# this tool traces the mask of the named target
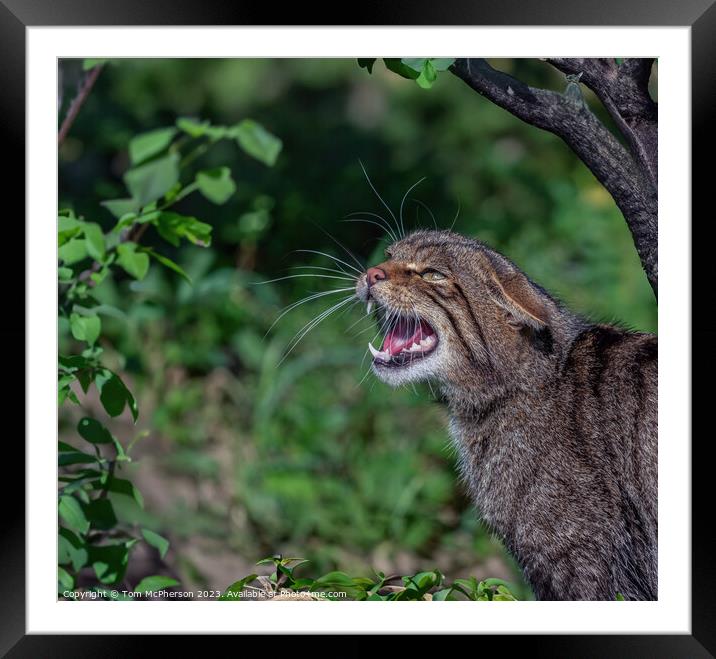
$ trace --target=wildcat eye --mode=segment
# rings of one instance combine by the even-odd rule
[[[424,280],[433,282],[438,281],[445,280],[446,276],[439,272],[435,270],[430,269],[424,271],[419,274]]]

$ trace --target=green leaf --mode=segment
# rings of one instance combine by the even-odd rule
[[[311,562],[310,560],[299,557],[286,557],[281,559],[281,564],[286,566],[291,565],[293,570],[301,565]]]
[[[101,321],[98,315],[93,315],[87,316],[76,313],[70,314],[70,327],[73,337],[80,341],[85,341],[92,346],[99,336],[101,331]]]
[[[112,434],[98,421],[88,417],[84,417],[79,422],[77,428],[78,432],[83,439],[93,444],[99,444],[112,443]]]
[[[58,283],[67,283],[71,282],[74,276],[74,272],[71,268],[59,267],[58,270]]]
[[[425,65],[429,60],[426,58],[402,58],[400,61],[415,72],[419,74],[422,72]]]
[[[85,239],[80,239],[74,238],[59,247],[58,252],[58,258],[66,265],[71,265],[80,261],[86,258],[88,253]]]
[[[98,579],[103,583],[112,584],[121,581],[125,573],[129,554],[129,550],[126,544],[118,544],[116,545],[104,545],[100,546],[92,545],[88,546],[88,561],[92,566]]]
[[[434,67],[431,60],[426,60],[426,61],[420,74],[416,80],[416,82],[421,88],[428,89],[432,87],[432,85],[437,78],[437,72]]]
[[[619,592],[618,593],[617,591],[615,600],[618,601],[625,601],[625,599],[623,595]]]
[[[273,564],[277,564],[281,561],[279,557],[267,557],[256,562],[256,565]]]
[[[92,500],[84,506],[85,515],[90,522],[93,528],[104,530],[112,529],[117,523],[117,519],[111,501],[106,498],[101,498]]]
[[[384,61],[386,68],[403,77],[409,79],[416,79],[419,75],[420,72],[403,63],[402,59],[388,58],[384,58]]]
[[[165,156],[138,166],[127,171],[124,176],[124,180],[131,195],[142,206],[159,199],[176,184],[179,179],[179,156],[175,153],[170,153]]]
[[[106,200],[99,203],[103,206],[115,217],[119,219],[128,214],[137,212],[141,205],[138,201],[132,198],[123,198],[125,199]]]
[[[432,64],[436,71],[445,71],[449,69],[449,67],[453,65],[455,61],[455,58],[435,58],[431,60]]]
[[[176,126],[182,131],[194,138],[200,137],[206,134],[207,130],[210,126],[210,121],[200,121],[190,118],[183,117],[177,119]]]
[[[376,58],[358,58],[358,63],[359,67],[367,69],[368,73],[372,75],[372,71]]]
[[[74,578],[62,567],[58,566],[58,583],[61,588],[65,590],[72,590],[74,587]]]
[[[242,149],[248,154],[269,166],[273,166],[282,148],[282,141],[266,130],[263,126],[251,119],[245,119],[240,122],[231,128],[229,132],[230,136],[235,138]]]
[[[230,169],[227,167],[221,167],[213,169],[197,172],[196,179],[200,192],[209,200],[216,204],[223,204],[232,196],[236,189],[236,186],[232,178]]]
[[[310,578],[304,578],[295,581],[291,587],[294,590],[299,590],[305,588],[309,588],[313,586],[314,580]]]
[[[323,588],[348,589],[352,591],[355,587],[353,580],[350,576],[343,572],[337,571],[333,571],[316,579],[312,588],[312,590]]]
[[[177,580],[170,577],[159,575],[143,578],[133,591],[136,593],[143,593],[154,592],[165,588],[180,585]]]
[[[86,357],[78,355],[59,355],[58,359],[58,363],[61,368],[69,372],[74,372],[80,369],[91,368],[92,364]]]
[[[123,411],[126,404],[129,407],[135,423],[138,417],[138,412],[136,402],[133,396],[118,376],[107,369],[102,369],[96,377],[96,383],[100,393],[100,400],[103,406],[109,415],[113,417],[119,416]]]
[[[81,229],[82,222],[72,215],[72,216],[58,214],[58,224],[57,222],[58,233],[65,233],[72,230],[77,229]]]
[[[117,245],[117,263],[129,274],[136,279],[141,280],[146,276],[149,268],[149,256],[141,251],[137,251],[137,244],[133,242],[127,242]]]
[[[230,133],[230,129],[225,126],[217,126],[211,125],[206,128],[206,135],[213,141],[217,141],[224,138],[229,137]]]
[[[87,464],[100,462],[96,456],[75,450],[70,451],[64,451],[59,454],[58,461],[59,466],[66,466],[76,464]]]
[[[95,223],[85,223],[83,228],[86,241],[86,246],[89,256],[98,261],[102,261],[105,256],[105,242],[104,235],[100,226]]]
[[[185,216],[172,212],[161,212],[156,222],[158,231],[162,237],[174,246],[179,246],[181,238],[185,238],[195,244],[202,246],[209,246],[211,242],[211,235],[212,229],[211,225],[201,222],[194,217]]]
[[[142,250],[151,256],[161,264],[183,277],[189,284],[193,283],[189,276],[180,266],[170,259],[156,252],[150,248],[142,248]]]
[[[258,575],[254,574],[251,574],[238,581],[235,582],[229,586],[219,598],[219,600],[231,600],[236,601],[241,599],[240,593],[244,590],[245,585],[256,579]]]
[[[80,234],[82,230],[82,222],[73,217],[58,215],[58,247],[63,245],[72,238]]]
[[[143,224],[149,222],[153,222],[158,216],[158,211],[147,212],[146,210],[140,215],[134,212],[126,213],[120,217],[113,230],[115,233],[134,224]],[[152,205],[150,204],[147,208],[148,208]]]
[[[78,530],[83,533],[87,532],[89,528],[89,522],[79,502],[72,496],[64,495],[60,496],[58,508],[59,516],[71,527]]]
[[[157,549],[161,557],[164,558],[168,550],[170,544],[168,540],[154,531],[147,529],[142,529],[141,533],[147,543],[151,546]]]
[[[107,480],[104,484],[100,481],[95,481],[92,486],[96,489],[105,489],[110,492],[123,495],[132,498],[142,509],[144,506],[144,499],[137,487],[131,481],[111,476]]]
[[[137,165],[158,154],[169,146],[177,132],[176,127],[167,127],[146,132],[134,137],[129,144],[129,151],[130,159],[133,165]]]
[[[71,564],[73,569],[77,571],[86,564],[88,556],[84,543],[79,537],[70,530],[60,526],[58,540],[58,562],[61,564]]]

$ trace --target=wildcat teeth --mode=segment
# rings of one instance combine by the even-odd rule
[[[366,312],[368,316],[370,314],[373,307],[374,303],[372,300],[371,300],[367,302]]]
[[[389,351],[380,351],[373,347],[372,343],[369,341],[368,346],[370,351],[374,359],[379,359],[386,362],[390,360],[391,355],[390,355]]]
[[[400,354],[408,354],[418,352],[424,353],[425,352],[433,347],[436,341],[435,336],[424,337],[420,342],[414,342],[409,346],[405,346],[400,350]],[[387,363],[391,361],[393,356],[389,350],[379,351],[369,341],[368,347],[374,359]]]

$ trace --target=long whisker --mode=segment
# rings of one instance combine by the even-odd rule
[[[344,333],[348,333],[351,329],[360,323],[368,318],[368,316],[362,315],[347,328],[344,331]],[[364,331],[368,330],[366,329],[371,329],[372,325],[366,328],[365,328],[353,336],[356,336]]]
[[[363,334],[368,331],[373,329],[376,327],[373,325],[371,325],[358,331],[353,334],[352,335],[353,338],[356,338],[362,334]],[[361,318],[349,328],[347,329],[350,329],[363,319],[364,321],[364,317],[362,318]],[[345,331],[348,332],[348,330]]]
[[[332,240],[348,254],[353,260],[363,271],[366,269],[364,264],[346,247],[329,232],[319,225],[315,225]]]
[[[438,230],[438,225],[435,217],[432,211],[431,210],[425,203],[418,199],[413,198],[411,200],[423,207],[429,214],[433,222],[435,230]]]
[[[325,318],[346,304],[351,301],[352,295],[331,306],[323,311],[313,318],[300,329],[289,342],[288,350],[285,354],[284,359],[306,333],[312,329]]]
[[[264,336],[267,336],[280,319],[292,310],[305,303],[324,296],[344,292],[352,291],[355,289],[351,288],[343,288],[320,292],[312,294],[298,301],[291,304],[283,310],[281,314],[277,317],[269,328]]]
[[[289,275],[269,280],[258,282],[253,282],[253,284],[258,285],[266,284],[295,278],[307,277],[311,277],[335,279],[351,281],[355,281],[355,279],[347,276],[327,275],[315,273],[311,273],[309,274],[297,274]]]
[[[450,231],[452,231],[455,224],[458,218],[461,208],[460,201],[458,198],[458,208],[452,223],[450,227]]]
[[[387,220],[382,216],[378,214],[366,211],[362,212],[351,213],[345,216],[344,221],[354,221],[374,223],[384,229],[393,240],[397,242],[397,237]],[[363,217],[364,215],[370,217],[374,217],[380,221],[380,223],[369,220]],[[351,218],[357,218],[355,219],[349,219]]]
[[[370,363],[365,373],[356,386],[356,387],[360,387],[365,380],[371,372],[371,366]],[[366,349],[362,360],[360,365],[359,370],[362,370],[365,359],[369,355],[369,350]],[[373,338],[373,342],[377,338],[378,334]]]
[[[377,226],[382,229],[385,234],[385,237],[389,237],[393,242],[397,242],[397,239],[393,236],[391,232],[387,231],[384,226],[374,221],[362,218],[357,218],[355,219],[344,219],[339,221],[343,222],[362,223],[366,223],[371,224]]]
[[[407,190],[402,200],[401,201],[399,213],[401,228],[402,232],[403,237],[405,234],[403,222],[403,207],[406,199],[411,191],[426,179],[423,177],[420,179]]]
[[[351,304],[346,307],[339,313],[337,317],[340,317],[351,311],[356,304],[361,303],[362,303],[362,300],[357,297],[355,297]],[[359,318],[360,321],[363,318]]]
[[[305,265],[303,266],[292,266],[288,269],[314,269],[336,273],[340,275],[345,275],[353,280],[357,280],[357,276],[351,275],[344,270],[340,270],[335,268],[329,268],[320,266],[310,265]]]
[[[366,171],[362,161],[359,160],[359,163],[364,174],[371,188],[380,201],[387,210],[395,222],[398,233],[400,233],[400,229],[397,218],[393,212],[377,191],[372,182]]]
[[[370,342],[372,344],[381,334],[385,334],[386,316],[382,322],[378,332],[373,338]],[[363,382],[371,371],[369,364],[368,369],[357,385],[359,387]],[[364,362],[370,351],[366,349],[359,368],[362,369]],[[395,312],[389,311],[389,315]]]
[[[308,333],[329,316],[333,313],[353,300],[353,294],[346,299],[332,306],[328,309],[324,311],[302,328],[296,336],[291,341],[287,350],[284,354],[278,365],[282,363],[301,340]]]
[[[299,249],[293,251],[300,253],[310,253],[324,256],[328,258],[332,259],[338,263],[342,264],[356,272],[359,276],[363,275],[364,270],[360,270],[340,259],[330,254],[314,250]]]

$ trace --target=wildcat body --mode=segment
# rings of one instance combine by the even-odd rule
[[[357,295],[375,308],[387,334],[380,350],[371,346],[374,373],[387,384],[398,385],[424,379],[437,380],[450,410],[450,430],[460,456],[460,472],[484,521],[499,535],[520,565],[538,600],[613,600],[619,592],[625,599],[648,600],[657,599],[657,340],[654,335],[630,332],[612,326],[591,324],[568,311],[504,257],[482,243],[447,231],[420,231],[391,245],[385,262],[369,270],[358,280]]]

